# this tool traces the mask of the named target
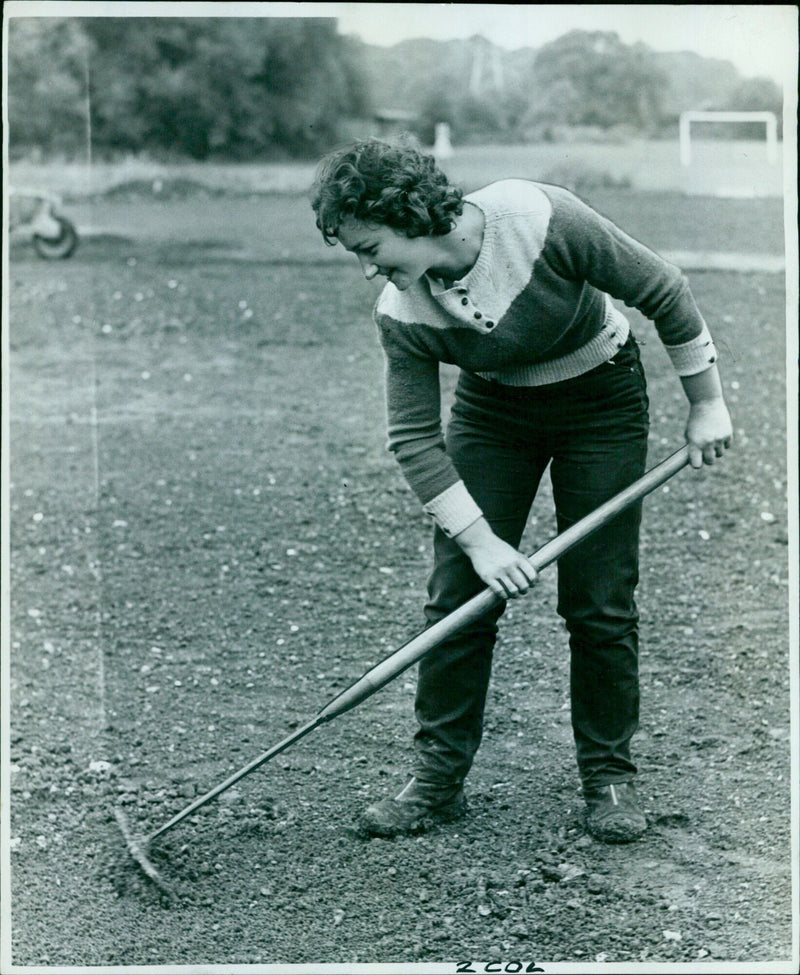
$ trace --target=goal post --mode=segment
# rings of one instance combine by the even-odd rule
[[[679,125],[680,157],[683,166],[690,166],[692,157],[691,148],[691,126],[693,122],[720,122],[724,123],[759,122],[764,123],[766,127],[767,160],[773,165],[778,160],[777,118],[774,113],[766,111],[708,111],[692,110],[681,113]]]

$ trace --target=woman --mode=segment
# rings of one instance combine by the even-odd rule
[[[520,597],[536,582],[536,572],[518,548],[537,486],[549,463],[559,532],[582,517],[644,473],[648,430],[648,399],[639,353],[627,320],[609,300],[617,298],[652,319],[690,402],[686,433],[693,468],[712,463],[731,445],[732,430],[717,371],[715,346],[682,273],[613,225],[565,189],[518,179],[500,180],[464,197],[429,157],[410,146],[368,140],[332,153],[322,161],[311,196],[317,224],[328,244],[340,243],[359,258],[365,278],[386,277],[374,314],[386,361],[389,448],[435,526],[434,562],[424,614],[431,625],[486,586],[504,599]],[[647,826],[633,783],[637,771],[629,747],[638,723],[638,617],[635,598],[641,505],[632,507],[558,562],[558,610],[569,632],[572,724],[590,834],[605,842],[635,840]],[[361,826],[372,835],[411,833],[464,814],[463,784],[480,742],[492,655],[503,602],[497,610],[456,635],[420,662],[416,706],[415,760],[410,781],[401,792],[366,809]],[[439,363],[456,363],[461,369],[445,440],[440,423]]]

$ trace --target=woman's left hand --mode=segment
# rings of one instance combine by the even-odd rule
[[[689,446],[689,457],[692,468],[698,469],[704,464],[712,465],[731,446],[733,439],[733,431],[730,415],[723,398],[705,399],[691,404],[685,432],[686,440]]]

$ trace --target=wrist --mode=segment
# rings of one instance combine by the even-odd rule
[[[725,398],[720,394],[719,396],[711,396],[707,398],[700,398],[696,400],[692,400],[689,404],[690,410],[697,409],[709,409],[721,407],[726,407]]]
[[[722,386],[716,366],[712,366],[702,372],[689,376],[682,376],[681,381],[685,394],[691,406],[703,404],[724,402]]]
[[[453,537],[462,549],[467,553],[479,547],[488,540],[492,538],[494,534],[485,517],[481,516],[460,532]]]

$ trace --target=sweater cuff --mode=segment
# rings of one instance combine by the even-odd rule
[[[440,529],[449,537],[453,537],[471,525],[484,514],[469,493],[463,481],[457,481],[430,501],[423,505],[423,510],[434,518]]]
[[[690,376],[701,372],[708,368],[717,361],[718,354],[707,326],[704,321],[700,334],[690,341],[677,345],[664,345],[678,376]]]

